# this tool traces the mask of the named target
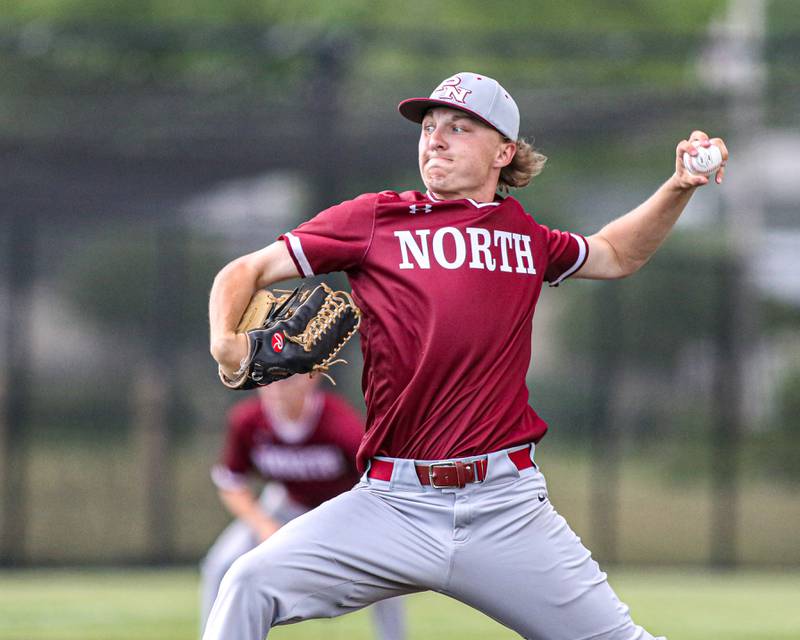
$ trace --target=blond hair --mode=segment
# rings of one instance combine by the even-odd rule
[[[529,143],[520,137],[516,142],[517,150],[510,164],[502,168],[499,179],[498,188],[501,192],[508,192],[510,188],[521,188],[527,186],[533,178],[543,170],[547,157],[539,152]]]

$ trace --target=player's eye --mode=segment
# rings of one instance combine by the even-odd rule
[[[452,131],[456,133],[461,133],[465,131],[464,127],[463,127],[459,125],[455,125],[452,127]]]
[[[429,135],[435,130],[435,126],[433,124],[429,123],[428,124],[424,124],[422,128],[425,133]]]

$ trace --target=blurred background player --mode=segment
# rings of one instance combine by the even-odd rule
[[[229,413],[225,445],[220,462],[212,469],[212,478],[224,506],[236,519],[217,538],[201,564],[201,631],[205,625],[223,577],[235,560],[268,538],[284,524],[333,497],[351,488],[358,480],[355,462],[356,452],[364,431],[363,423],[357,412],[339,396],[318,389],[318,377],[296,375],[259,390],[234,406]],[[401,640],[406,636],[402,601],[396,598],[379,602],[371,609],[379,640]],[[259,499],[250,486],[253,474],[267,483]]]

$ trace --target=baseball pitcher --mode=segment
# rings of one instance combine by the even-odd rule
[[[505,192],[526,186],[541,169],[545,158],[519,136],[520,115],[512,95],[491,77],[463,72],[444,80],[429,97],[403,100],[399,113],[419,126],[418,160],[424,191],[366,193],[325,210],[263,249],[230,262],[215,278],[210,297],[211,349],[224,380],[264,381],[263,365],[254,379],[246,366],[252,350],[271,344],[269,335],[237,333],[237,326],[255,291],[284,279],[345,271],[361,314],[360,329],[368,428],[357,452],[361,481],[350,491],[291,521],[256,549],[239,559],[225,576],[208,622],[204,640],[262,640],[273,626],[340,615],[396,595],[432,590],[465,602],[527,638],[542,640],[646,640],[654,637],[635,623],[589,552],[548,500],[545,479],[535,462],[534,453],[548,426],[530,405],[525,380],[531,354],[531,327],[542,284],[557,285],[569,278],[609,279],[627,277],[642,267],[662,243],[697,188],[722,180],[727,153],[723,141],[696,130],[674,148],[671,175],[644,203],[589,236],[547,228]],[[694,158],[713,145],[721,152],[715,178],[687,170],[682,154]],[[281,375],[294,369],[269,357],[263,361]]]

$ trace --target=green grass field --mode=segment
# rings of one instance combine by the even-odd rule
[[[0,640],[193,640],[197,634],[197,573],[189,570],[0,571]],[[619,570],[611,572],[611,580],[618,593],[631,607],[635,619],[654,633],[668,635],[671,640],[795,640],[800,638],[800,572],[770,572],[710,573],[669,570],[636,571]],[[436,594],[420,594],[406,598],[409,614],[410,640],[426,640],[431,637],[480,640],[520,637],[466,606]],[[330,621],[313,621],[276,629],[269,637],[286,640],[366,640],[372,637],[369,614],[363,611]]]

